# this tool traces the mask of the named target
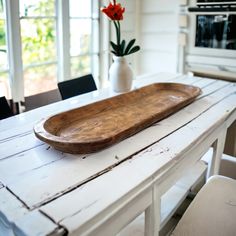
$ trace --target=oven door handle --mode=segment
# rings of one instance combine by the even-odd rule
[[[205,8],[197,7],[189,7],[188,10],[189,12],[196,13],[207,13],[214,12],[218,13],[219,12],[236,12],[236,7],[208,7],[210,8],[203,7]]]

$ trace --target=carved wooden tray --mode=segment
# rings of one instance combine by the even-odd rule
[[[44,119],[35,125],[34,130],[36,136],[41,140],[49,144],[55,148],[64,152],[73,153],[90,153],[98,151],[122,140],[134,134],[175,112],[193,101],[201,92],[200,88],[192,86],[174,83],[155,83],[133,91],[71,110]]]

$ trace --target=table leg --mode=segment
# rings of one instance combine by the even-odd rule
[[[227,131],[226,142],[224,153],[232,156],[236,157],[236,121],[234,121],[234,123],[229,127]]]
[[[215,175],[219,173],[220,163],[224,148],[226,136],[226,130],[223,130],[220,134],[216,141],[213,144],[213,154],[211,163],[209,167],[209,170],[207,178],[208,178],[213,175]]]
[[[152,203],[145,211],[145,236],[158,236],[159,234],[161,218],[160,219],[161,205],[161,197],[156,184],[154,184],[152,192]]]

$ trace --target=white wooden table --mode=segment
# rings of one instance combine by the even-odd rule
[[[222,152],[227,129],[236,119],[236,85],[229,82],[202,78],[172,75],[163,73],[144,77],[136,81],[135,88],[154,82],[169,81],[196,85],[202,88],[203,93],[191,104],[169,117],[111,147],[97,153],[86,155],[73,155],[59,152],[40,141],[34,136],[32,128],[35,122],[46,116],[109,97],[115,95],[107,89],[76,97],[40,108],[5,120],[0,121],[0,235],[61,235],[66,232],[72,235],[115,235],[140,214],[145,213],[145,235],[158,235],[159,230],[167,221],[176,208],[186,196],[192,185],[206,169],[206,165],[199,161],[202,155],[214,144],[213,163],[209,174],[217,173]]]

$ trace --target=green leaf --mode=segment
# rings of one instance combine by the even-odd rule
[[[114,51],[118,52],[119,51],[119,47],[114,43],[111,41],[110,42],[110,43]]]
[[[129,53],[130,48],[131,49],[135,42],[135,39],[132,39],[128,44],[126,49],[124,53],[126,55],[130,54]]]
[[[118,53],[112,50],[111,52],[115,55],[118,56],[117,54]]]
[[[126,44],[125,40],[122,40],[120,47],[120,54],[123,55],[124,55],[125,44]]]
[[[134,53],[140,50],[140,47],[138,46],[136,46],[132,48],[127,55]]]

